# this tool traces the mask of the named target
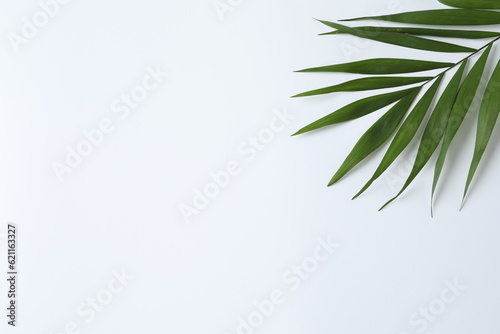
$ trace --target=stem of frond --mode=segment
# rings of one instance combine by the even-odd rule
[[[482,47],[473,52],[456,63],[448,68],[422,84],[421,87],[423,87],[424,86],[438,77],[445,74],[447,72],[459,65],[473,56],[477,54],[488,47],[488,46],[492,45],[499,40],[500,40],[500,36],[496,38]]]

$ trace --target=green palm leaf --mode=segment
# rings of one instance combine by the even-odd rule
[[[381,42],[415,49],[438,52],[447,52],[451,53],[460,52],[473,52],[475,49],[454,44],[427,39],[422,38],[406,34],[402,34],[393,32],[383,32],[383,31],[371,34],[367,32],[356,28],[352,28],[339,24],[327,21],[319,21],[328,26],[348,34]]]
[[[387,141],[390,137],[397,129],[418,93],[420,89],[415,89],[396,104],[387,112],[371,127],[365,133],[356,144],[344,162],[329,182],[328,186],[332,185],[338,181],[353,168]]]
[[[366,26],[356,27],[356,29],[371,33],[384,32],[402,33],[414,35],[428,36],[443,37],[458,38],[467,39],[477,39],[490,38],[500,36],[499,32],[488,31],[466,30],[458,30],[436,29],[423,28],[401,27],[383,27]],[[344,32],[338,30],[330,32],[321,34],[319,35],[328,35],[345,34]]]
[[[449,63],[428,61],[403,59],[379,58],[341,64],[304,69],[296,72],[338,72],[362,74],[396,74],[420,72],[425,71],[443,68],[447,68],[454,65],[453,63]]]
[[[439,178],[441,174],[449,147],[471,106],[479,86],[484,69],[492,47],[490,44],[482,55],[468,74],[461,86],[452,110],[450,114],[450,118],[446,128],[443,142],[438,159],[435,166],[434,179],[432,187],[431,204],[431,213],[433,199]]]
[[[403,151],[408,145],[414,137],[424,118],[436,94],[438,88],[442,80],[442,76],[439,76],[432,86],[427,91],[414,108],[409,115],[398,131],[390,145],[380,164],[371,178],[365,185],[353,198],[354,199],[361,195],[365,191],[369,188],[371,184],[383,174],[387,169]]]
[[[328,87],[310,91],[298,94],[291,97],[302,97],[326,94],[337,92],[356,91],[362,91],[396,87],[400,86],[404,86],[431,80],[434,77],[371,77],[369,78],[357,79],[340,84]]]
[[[406,182],[398,194],[381,207],[381,210],[400,196],[412,182],[429,160],[441,141],[444,134],[451,110],[454,104],[467,61],[464,61],[447,86],[430,117],[423,134],[420,143],[414,165]]]
[[[479,9],[500,9],[500,2],[497,0],[472,0],[474,1],[468,0],[438,0],[442,3],[450,6],[462,8]]]
[[[480,162],[488,145],[500,111],[500,97],[499,93],[500,89],[500,63],[499,61],[487,86],[479,112],[476,138],[476,142],[474,154],[467,179],[463,197],[465,199]]]
[[[487,25],[500,24],[500,12],[471,9],[440,9],[436,10],[429,10],[410,12],[388,15],[365,17],[342,20],[340,21],[353,21],[369,19],[388,21],[402,23],[416,24],[433,25],[455,25],[459,26],[476,25]]]
[[[296,132],[294,135],[298,135],[327,126],[359,118],[394,103],[415,90],[415,88],[411,88],[405,90],[389,93],[374,96],[357,101],[346,106],[312,123]]]
[[[360,99],[300,129],[294,135],[300,134],[338,123],[353,120],[390,105],[395,104],[363,134],[328,184],[333,185],[395,135],[373,175],[354,198],[360,195],[389,168],[414,139],[419,139],[416,158],[409,175],[400,191],[380,209],[382,209],[399,197],[415,179],[442,143],[434,170],[431,197],[431,213],[433,201],[449,148],[471,106],[480,85],[486,75],[488,59],[494,54],[493,48],[500,37],[498,29],[479,30],[441,29],[445,26],[500,25],[500,12],[486,9],[500,9],[500,0],[438,0],[445,4],[460,9],[448,9],[426,10],[387,15],[355,18],[343,21],[354,21],[371,19],[409,24],[409,27],[386,27],[368,26],[352,27],[329,21],[318,21],[336,30],[321,35],[334,35],[347,34],[396,46],[428,51],[448,53],[460,52],[468,54],[456,63],[414,59],[378,58],[304,69],[297,72],[339,72],[359,74],[368,76],[331,86],[302,93],[294,96],[308,96],[345,91],[363,91],[419,84],[415,87]],[[463,198],[465,198],[490,140],[500,112],[500,63],[499,61],[486,88],[479,111],[475,149],[465,187]],[[444,39],[491,39],[478,49],[421,37],[432,36]],[[435,76],[407,77],[395,77],[386,75],[421,72],[432,70],[441,70]],[[448,83],[440,90],[445,73],[459,67]],[[470,70],[466,67],[472,57],[483,52]],[[430,109],[430,115],[421,135],[418,131]],[[417,99],[419,93],[425,85],[432,84],[423,95]],[[408,112],[414,101],[416,105]],[[438,101],[433,108],[433,100]],[[423,28],[417,25],[430,25]]]

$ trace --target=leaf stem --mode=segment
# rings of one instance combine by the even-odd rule
[[[420,87],[424,86],[438,77],[445,74],[447,72],[459,65],[473,56],[477,54],[488,47],[488,46],[492,45],[499,40],[500,40],[500,37],[498,37],[493,40],[462,59],[456,63],[440,73],[435,76],[422,84]]]

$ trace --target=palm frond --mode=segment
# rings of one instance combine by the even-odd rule
[[[500,22],[500,12],[491,9],[500,9],[500,3],[496,0],[438,0],[443,3],[459,9],[426,10],[387,15],[355,18],[341,21],[354,22],[368,19],[408,24],[418,26],[400,27],[360,26],[352,27],[329,21],[318,21],[335,30],[320,35],[338,35],[347,34],[401,47],[434,52],[466,54],[459,62],[442,62],[414,59],[379,58],[308,68],[296,72],[308,72],[353,73],[367,76],[335,85],[298,94],[293,97],[300,97],[351,91],[369,91],[418,84],[414,87],[373,96],[356,101],[300,129],[294,136],[327,126],[360,118],[390,105],[395,104],[369,128],[355,145],[328,184],[330,186],[339,181],[356,166],[390,140],[390,145],[373,175],[353,199],[365,192],[394,162],[407,148],[412,140],[419,139],[416,157],[409,175],[400,191],[380,209],[386,207],[404,192],[430,160],[435,151],[439,152],[434,171],[431,194],[431,209],[450,146],[472,105],[481,83],[489,74],[485,69],[493,54],[492,49],[500,37],[499,29],[475,30],[453,29],[440,29],[444,26],[463,26],[490,25],[495,28]],[[464,201],[488,145],[500,112],[500,61],[487,84],[479,110],[475,148],[463,196]],[[449,42],[440,41],[420,36],[456,39],[488,39],[482,47],[476,49]],[[440,70],[436,76],[386,76],[389,75],[422,72],[431,70]],[[452,77],[438,94],[446,74],[453,71]],[[468,65],[477,54],[477,59],[469,70]],[[423,133],[419,135],[418,129],[424,126]],[[424,122],[425,116],[430,113],[428,120]],[[424,28],[417,25],[431,25]]]

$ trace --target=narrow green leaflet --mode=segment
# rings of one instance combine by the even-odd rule
[[[451,53],[458,52],[472,52],[476,51],[475,49],[454,44],[432,40],[406,34],[402,34],[393,32],[383,32],[371,33],[355,28],[348,27],[340,24],[327,21],[319,21],[328,26],[348,34],[389,44],[401,46],[415,49],[438,52],[447,52]]]
[[[414,165],[406,182],[398,194],[379,209],[381,210],[400,196],[412,182],[422,169],[431,157],[434,152],[441,141],[443,137],[452,107],[453,107],[460,84],[466,65],[467,61],[465,60],[448,84],[431,115],[422,136],[415,161]]]
[[[499,61],[486,88],[486,91],[479,111],[478,120],[475,149],[467,179],[463,197],[465,199],[477,169],[487,147],[499,115],[500,107],[500,61]]]
[[[461,8],[478,9],[500,9],[500,2],[497,0],[438,0],[442,3],[449,6],[457,7]]]
[[[344,20],[341,21],[352,21],[368,19],[382,20],[394,22],[414,24],[437,25],[455,25],[459,26],[474,25],[487,25],[500,24],[500,12],[471,9],[440,9],[436,10],[426,10],[379,16],[363,17]]]
[[[444,76],[440,75],[419,101],[410,113],[401,126],[391,143],[381,162],[372,177],[365,185],[353,198],[354,200],[370,187],[373,182],[380,177],[403,151],[408,145],[414,137],[425,117],[436,94],[438,88]]]
[[[306,126],[295,133],[294,136],[327,126],[359,118],[387,106],[401,99],[418,88],[409,88],[409,89],[368,97],[352,103],[318,120]]]
[[[408,85],[431,80],[434,77],[370,77],[350,81],[340,84],[306,92],[291,97],[302,97],[326,94],[337,92],[356,91],[376,90],[377,89],[390,88]]]
[[[371,154],[390,138],[397,129],[414,100],[418,94],[421,88],[419,87],[402,99],[388,111],[376,122],[371,126],[359,140],[341,166],[329,182],[328,186],[332,185],[338,181],[353,168]]]
[[[500,36],[500,32],[486,31],[464,30],[431,29],[427,28],[399,27],[385,27],[365,26],[355,28],[357,29],[372,33],[381,32],[379,31],[386,32],[402,33],[406,34],[426,36],[447,37],[455,38],[476,39],[490,38]],[[320,34],[321,35],[330,35],[343,34],[345,33],[337,30],[331,32]]]
[[[296,72],[337,72],[363,74],[392,74],[411,73],[451,67],[455,64],[449,63],[428,61],[403,59],[379,58],[377,59],[372,59],[334,65],[311,68],[298,71]]]
[[[431,213],[432,211],[432,205],[435,192],[446,158],[446,156],[452,141],[455,136],[472,104],[481,80],[492,46],[491,44],[490,44],[475,64],[467,75],[462,84],[451,112],[450,115],[439,156],[435,166],[433,183],[432,187],[431,204]]]

